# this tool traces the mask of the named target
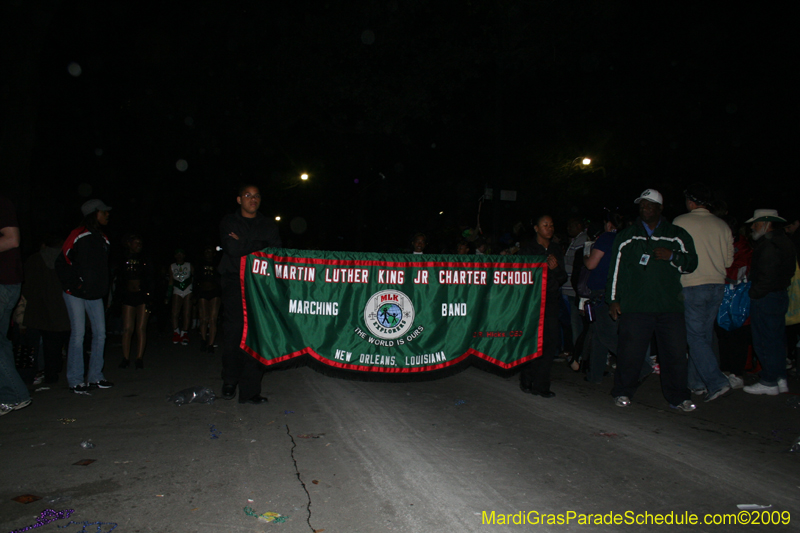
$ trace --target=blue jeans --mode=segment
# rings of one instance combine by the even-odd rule
[[[577,345],[577,341],[582,332],[584,327],[583,318],[578,309],[577,304],[579,300],[578,296],[565,295],[568,305],[570,316],[570,321],[572,332],[572,341],[574,346]],[[574,354],[577,357],[581,354]]]
[[[687,337],[689,352],[688,385],[691,390],[705,389],[710,393],[714,393],[729,385],[728,379],[720,370],[713,348],[714,325],[724,293],[724,284],[705,284],[697,286],[683,288]]]
[[[104,379],[102,372],[104,362],[103,357],[104,345],[106,336],[105,327],[104,306],[103,299],[87,300],[63,293],[70,321],[71,329],[68,352],[67,373],[68,387],[74,387],[84,382],[84,369],[83,346],[85,331],[85,319],[88,314],[92,330],[91,355],[86,383],[96,383]]]
[[[772,292],[760,299],[751,299],[751,320],[753,345],[762,367],[760,374],[760,383],[769,386],[776,386],[778,379],[787,379],[786,365],[785,326],[785,316],[788,309],[788,294],[786,290]]]
[[[0,403],[9,404],[14,404],[30,399],[30,395],[26,386],[16,369],[12,344],[7,337],[11,314],[19,299],[22,284],[11,284],[9,285],[0,285]]]

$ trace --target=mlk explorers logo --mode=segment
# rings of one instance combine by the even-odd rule
[[[370,333],[379,338],[388,340],[398,338],[404,335],[413,324],[415,315],[413,305],[407,295],[397,290],[385,290],[373,294],[364,309],[364,320]]]

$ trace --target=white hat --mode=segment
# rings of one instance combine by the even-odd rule
[[[778,211],[774,209],[755,209],[753,217],[744,223],[752,223],[756,221],[786,222],[786,220],[778,216]]]
[[[643,200],[647,200],[658,204],[663,205],[663,199],[661,193],[654,189],[647,189],[641,193],[641,194],[633,203],[638,204]]]
[[[98,199],[92,199],[84,203],[81,208],[82,214],[85,216],[97,211],[109,211],[113,208],[104,204],[105,203]]]

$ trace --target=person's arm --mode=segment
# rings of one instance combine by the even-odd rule
[[[621,235],[619,232],[614,240],[611,251],[609,269],[607,277],[605,296],[607,302],[609,306],[609,313],[612,319],[615,321],[622,312],[621,309],[619,287],[619,272],[622,267],[619,260],[619,253],[621,242]]]
[[[603,251],[593,247],[589,256],[584,256],[584,266],[589,270],[594,270],[598,265],[602,258],[605,254]]]
[[[0,229],[0,252],[4,252],[19,247],[20,241],[20,235],[19,228],[14,226],[8,226]]]

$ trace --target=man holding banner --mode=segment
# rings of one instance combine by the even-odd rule
[[[222,395],[223,399],[233,399],[239,386],[239,403],[260,404],[266,403],[268,399],[261,396],[261,381],[263,374],[263,366],[255,359],[240,349],[244,324],[242,280],[244,275],[240,270],[243,257],[253,252],[269,247],[281,248],[282,244],[276,224],[258,212],[261,202],[261,195],[257,186],[245,185],[238,190],[237,202],[240,207],[238,211],[223,218],[220,225],[220,235],[223,248],[223,257],[219,266],[222,289],[222,302],[225,310],[223,368],[223,380]]]

